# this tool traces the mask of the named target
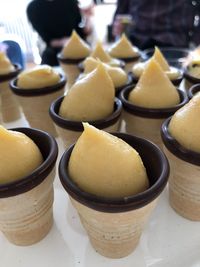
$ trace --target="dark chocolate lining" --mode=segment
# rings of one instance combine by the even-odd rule
[[[81,121],[74,121],[63,118],[58,114],[59,112],[60,106],[63,100],[64,96],[62,96],[54,101],[51,105],[49,111],[49,113],[51,117],[55,124],[56,124],[62,128],[74,131],[83,131],[83,126]],[[121,114],[122,110],[122,105],[121,101],[117,98],[115,98],[114,107],[114,111],[111,115],[104,119],[93,121],[86,121],[90,124],[100,129],[103,129],[112,125],[117,122]]]
[[[140,155],[146,168],[148,177],[150,182],[150,187],[145,191],[135,195],[125,197],[117,198],[110,198],[97,196],[83,191],[70,179],[67,169],[70,156],[74,146],[73,144],[63,155],[60,162],[59,167],[59,174],[61,182],[63,186],[70,196],[82,204],[88,207],[96,210],[110,213],[117,212],[124,212],[140,208],[148,204],[158,197],[163,190],[167,182],[169,173],[169,164],[167,159],[161,149],[149,141],[138,137],[126,134],[120,133],[114,133],[114,135],[122,139],[136,149]]]
[[[167,119],[166,119],[163,124],[161,128],[161,135],[163,142],[168,150],[177,157],[180,158],[180,159],[195,165],[200,166],[200,153],[195,152],[188,149],[184,147],[179,143],[176,140],[173,136],[169,133],[168,128],[171,118],[171,117]]]
[[[85,60],[86,57],[76,59],[64,58],[60,52],[57,57],[59,62],[66,64],[77,64]]]
[[[15,68],[15,70],[7,74],[0,74],[0,82],[3,82],[11,79],[15,77],[20,73],[22,69],[21,65],[17,64],[13,64]]]
[[[157,109],[153,108],[146,108],[137,106],[133,104],[127,100],[129,94],[133,88],[133,86],[127,86],[126,88],[121,91],[120,96],[121,102],[122,100],[123,107],[126,111],[137,116],[149,118],[155,118],[159,119],[162,118],[166,118],[170,116],[175,113],[175,111],[182,107],[183,106],[188,102],[188,98],[186,93],[184,91],[177,89],[178,92],[180,97],[180,103],[173,107],[167,108],[161,108]]]
[[[193,85],[188,91],[188,97],[191,99],[196,93],[200,92],[200,83]]]
[[[10,130],[12,130],[24,133],[25,134],[33,140],[39,148],[43,156],[44,160],[44,162],[30,174],[23,178],[19,180],[4,184],[0,184],[0,198],[12,197],[13,196],[24,193],[32,189],[41,183],[42,183],[52,170],[55,164],[57,158],[58,152],[58,148],[57,144],[55,140],[52,136],[47,133],[37,129],[29,128],[14,128]]]
[[[42,95],[48,94],[61,90],[64,86],[66,82],[65,76],[63,74],[59,74],[60,76],[60,81],[56,84],[55,85],[41,88],[27,89],[23,89],[18,87],[17,84],[17,78],[11,81],[10,83],[10,87],[14,94],[27,97],[31,96],[30,97]]]

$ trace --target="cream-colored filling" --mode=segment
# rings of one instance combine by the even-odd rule
[[[93,71],[81,79],[77,80],[77,81],[70,89],[61,104],[59,112],[60,116],[75,121],[87,121],[103,119],[113,113],[114,105],[114,98],[115,92],[113,83],[104,66],[100,62],[98,67]]]
[[[74,148],[70,157],[68,169],[71,178],[83,191],[91,193],[98,196],[109,197],[124,197],[136,194],[144,191],[148,188],[149,183],[145,168],[139,155],[135,149],[122,140],[106,132],[99,130],[88,124],[84,124],[84,131],[78,140]]]
[[[190,150],[200,153],[200,99],[200,93],[197,93],[191,100],[174,114],[169,124],[169,128],[168,129],[171,135],[184,147]]]
[[[88,44],[77,34],[75,30],[72,33],[72,34],[69,39],[64,46],[62,51],[61,53],[64,58],[75,59],[84,58],[90,55],[91,50]]]
[[[9,74],[9,73],[14,71],[15,69],[15,68],[8,58],[5,53],[1,52],[0,53],[0,75]]]
[[[0,126],[0,149],[1,153],[0,154],[0,184],[2,184],[21,179],[22,178],[29,174],[35,169],[43,162],[43,158],[41,153],[39,149],[33,141],[28,137],[24,134],[16,131],[7,130],[2,126]]]
[[[188,73],[192,76],[196,78],[200,78],[200,59],[197,58],[197,59],[191,61],[187,68],[188,68]]]
[[[155,47],[155,48],[154,52],[153,57],[157,62],[159,64],[163,71],[170,71],[170,68],[167,61],[162,53],[158,47]]]
[[[149,60],[145,62],[140,62],[134,65],[132,69],[132,73],[133,73],[135,77],[139,78],[142,74],[146,66],[149,62]],[[169,79],[173,81],[174,80],[180,77],[181,73],[182,72],[178,69],[174,67],[170,66],[170,69],[167,71],[165,71],[166,75],[170,78]]]
[[[26,89],[35,89],[47,87],[55,85],[60,81],[60,75],[51,67],[46,65],[36,66],[35,68],[26,70],[19,74],[17,81],[17,85],[19,88]]]
[[[172,107],[180,103],[180,98],[178,92],[167,76],[163,71],[157,62],[152,58],[147,65],[134,89],[130,93],[128,99],[131,102],[135,105],[142,107],[149,108],[163,108]]]
[[[99,60],[112,66],[120,66],[120,61],[116,59],[111,57],[104,49],[101,42],[99,40],[96,44],[96,45],[93,51],[90,56],[96,59],[100,59]]]
[[[135,57],[139,55],[139,52],[137,48],[133,46],[132,45],[130,41],[128,39],[125,34],[122,34],[121,38],[115,43],[112,45],[109,51],[109,53],[112,57],[121,58],[128,58]]]
[[[114,67],[107,65],[109,64],[103,63],[104,66],[108,72],[108,73],[112,80],[115,87],[116,88],[120,87],[126,84],[128,80],[128,77],[125,71],[118,67]],[[86,74],[92,71],[96,68],[97,68],[98,64],[98,60],[95,59],[91,57],[88,57],[85,61],[85,65],[84,74]]]

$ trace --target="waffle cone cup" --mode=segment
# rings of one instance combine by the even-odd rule
[[[4,122],[6,123],[14,121],[20,118],[20,107],[14,95],[10,89],[9,86],[9,79],[8,81],[0,82],[0,99],[1,97],[0,106],[0,110],[2,118],[2,122]]]
[[[32,128],[37,128],[47,132],[53,135],[53,136],[57,136],[57,133],[55,128],[53,122],[52,122],[48,112],[50,104],[52,101],[62,94],[62,92],[56,92],[48,95],[40,96],[27,97],[21,96],[16,96],[18,101],[21,106],[25,116],[28,122]]]
[[[200,153],[195,152],[184,147],[172,136],[168,130],[169,123],[172,118],[168,118],[163,124],[161,129],[161,133],[164,144],[164,151],[170,163],[170,169],[171,169],[169,181],[169,198],[170,204],[175,211],[182,216],[190,220],[196,221],[200,221],[200,182],[199,178],[200,174]]]
[[[125,111],[123,111],[122,116],[122,120],[124,120],[125,124],[125,132],[139,136],[143,138],[146,138],[150,140],[156,144],[160,147],[162,147],[162,140],[160,134],[160,129],[164,119],[150,118],[140,117]]]
[[[184,217],[190,220],[196,221],[200,221],[200,179],[199,181],[200,173],[200,166],[196,166],[190,163],[180,159],[174,155],[164,146],[164,151],[170,163],[171,173],[169,180],[169,199],[171,207],[179,214]]]
[[[124,257],[128,255],[135,249],[138,244],[143,230],[148,220],[150,215],[156,204],[156,200],[145,206],[141,208],[131,211],[119,213],[109,213],[97,211],[89,208],[83,205],[72,199],[73,206],[75,207],[79,215],[81,221],[89,237],[91,243],[95,250],[102,255],[109,258],[120,258]]]
[[[181,90],[177,89],[180,97],[180,103],[175,106],[168,108],[148,108],[137,106],[132,103],[128,101],[128,96],[131,91],[134,90],[132,85],[122,90],[120,94],[120,98],[123,104],[124,110],[122,114],[122,120],[124,127],[123,127],[125,132],[148,139],[156,144],[162,149],[162,141],[160,133],[161,126],[164,120],[176,112],[180,108],[187,103],[188,99],[187,94]]]
[[[0,184],[0,230],[11,243],[22,246],[25,246],[33,244],[39,241],[47,235],[51,228],[53,223],[53,213],[52,209],[54,196],[53,189],[53,182],[55,175],[54,166],[57,158],[58,150],[57,144],[53,137],[46,133],[35,129],[27,128],[16,128],[12,130],[24,133],[34,141],[42,153],[44,160],[42,164],[26,176],[18,180],[4,184]]]
[[[0,229],[8,240],[12,243],[17,245],[24,246],[30,245],[35,243],[39,241],[45,237],[51,229],[53,222],[53,212],[52,208],[53,202],[53,180],[55,173],[52,173],[38,186],[27,192],[13,197],[5,198],[0,199]]]
[[[67,79],[67,83],[69,88],[72,86],[79,75],[80,73],[80,71],[77,64],[70,64],[64,63],[60,63],[60,65],[65,74]]]
[[[32,128],[37,128],[49,133],[55,137],[57,136],[57,133],[53,123],[49,115],[49,107],[52,101],[64,94],[64,90],[65,80],[62,75],[60,84],[49,87],[38,89],[22,89],[16,86],[16,79],[10,84],[11,88],[16,95],[17,100],[22,108],[25,116],[28,122]]]
[[[73,121],[63,118],[59,115],[59,111],[61,103],[62,103],[63,97],[61,97],[52,102],[52,103],[50,107],[50,115],[55,126],[58,134],[58,136],[60,136],[62,141],[65,148],[68,148],[71,144],[75,143],[82,133],[83,132],[83,128],[82,121]],[[120,100],[116,98],[115,99],[115,105],[113,113],[104,119],[99,120],[95,121],[89,121],[89,123],[97,127],[98,128],[108,132],[114,132],[118,131],[120,124],[120,118],[122,109],[122,105]]]
[[[164,188],[166,184],[169,171],[168,161],[162,151],[152,143],[146,140],[130,135],[119,133],[115,133],[114,135],[121,138],[135,148],[141,156],[147,170],[150,186],[147,190],[138,194],[126,197],[116,198],[102,197],[94,195],[84,191],[75,184],[70,177],[67,170],[69,161],[73,146],[70,147],[64,154],[61,159],[59,166],[59,174],[61,182],[63,186],[70,196],[73,205],[77,211],[90,240],[91,244],[97,252],[104,256],[111,258],[120,258],[129,255],[136,247],[140,239],[140,237],[145,226],[161,192]]]

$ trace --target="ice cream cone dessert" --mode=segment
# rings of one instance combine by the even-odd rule
[[[170,204],[175,211],[182,216],[188,219],[196,221],[200,221],[200,184],[199,180],[200,170],[200,146],[199,142],[200,138],[200,126],[199,122],[200,106],[200,93],[196,94],[190,102],[180,109],[170,118],[163,123],[162,130],[162,136],[165,147],[164,150],[169,160],[171,169],[169,184],[169,196]]]
[[[47,235],[51,228],[53,221],[52,207],[53,203],[53,183],[55,172],[54,174],[53,168],[57,157],[58,149],[55,140],[48,134],[35,129],[27,128],[17,128],[9,131],[0,126],[0,147],[2,156],[0,166],[1,173],[0,178],[0,229],[8,240],[12,243],[21,246],[25,246],[33,244],[41,240]]]
[[[26,118],[32,128],[37,128],[45,131],[55,136],[57,135],[55,128],[49,116],[48,110],[51,102],[60,96],[63,95],[64,91],[65,80],[64,76],[56,72],[52,67],[45,65],[41,65],[23,72],[14,80],[12,81],[11,86],[12,91],[16,94],[17,99],[20,104],[22,108]]]
[[[82,121],[87,121],[99,128],[109,131],[117,131],[119,124],[119,120],[122,109],[122,105],[120,100],[115,98],[115,91],[113,83],[106,69],[101,62],[99,63],[96,69],[81,79],[77,80],[65,96],[58,99],[53,102],[50,108],[50,115],[55,124],[58,133],[62,138],[65,147],[67,147],[76,141],[82,132],[83,130]]]
[[[126,65],[125,68],[126,72],[132,71],[131,70],[132,68],[134,63],[135,63],[139,60],[140,56],[140,53],[138,48],[132,45],[130,41],[128,39],[125,34],[122,34],[121,38],[116,42],[113,44],[109,50],[109,52],[110,56],[120,59],[124,61]]]
[[[86,57],[88,57],[91,51],[91,50],[88,44],[82,39],[80,37],[76,32],[75,29],[69,39],[64,46],[63,50],[61,52],[58,57],[58,59],[62,68],[66,75],[69,88],[73,84],[80,73],[78,66],[79,63],[83,61]]]
[[[13,94],[10,90],[9,88],[9,84],[10,80],[17,76],[21,70],[20,66],[16,64],[12,64],[6,55],[2,52],[0,52],[0,112],[1,114],[0,123],[5,123],[14,121],[20,118],[20,110],[17,102]]]
[[[179,69],[169,65],[167,61],[162,53],[158,47],[155,47],[155,50],[153,56],[149,60],[144,62],[140,62],[134,65],[132,69],[132,74],[135,81],[138,81],[147,65],[151,60],[152,59],[153,59],[158,63],[161,68],[165,73],[173,84],[175,85],[179,85],[182,80],[183,76],[183,72]]]
[[[112,80],[115,88],[116,94],[120,91],[126,86],[131,84],[132,82],[131,78],[130,80],[130,76],[128,76],[124,70],[118,67],[113,67],[105,63],[103,63],[103,64]],[[84,72],[81,74],[80,75],[81,78],[92,71],[97,68],[99,61],[94,58],[90,57],[88,57],[85,61],[84,68]]]
[[[167,76],[162,70],[158,63],[153,59],[152,59],[146,67],[140,79],[134,88],[130,86],[121,91],[120,98],[123,102],[124,110],[122,117],[126,124],[126,132],[134,134],[150,140],[158,145],[162,148],[162,141],[160,135],[160,128],[165,118],[166,118],[173,114],[173,113],[187,102],[187,95],[182,91],[177,89],[171,82]]]
[[[136,137],[124,134],[117,134],[113,135],[93,127],[88,124],[84,124],[84,131],[75,145],[67,150],[60,161],[59,170],[60,179],[66,191],[69,193],[72,203],[77,210],[81,221],[86,230],[92,245],[97,252],[104,256],[111,258],[119,258],[127,256],[136,248],[143,230],[156,203],[158,197],[166,184],[169,170],[167,160],[159,148],[147,141]],[[152,159],[155,155],[157,161],[155,165]],[[153,150],[154,155],[147,159]],[[159,167],[158,172],[153,172]],[[149,190],[153,192],[148,194]],[[156,174],[156,178],[152,173]],[[159,184],[158,188],[155,184]]]
[[[98,59],[103,62],[111,66],[115,67],[119,67],[124,68],[125,66],[125,65],[124,61],[116,59],[112,57],[107,53],[103,47],[102,43],[99,40],[96,44],[96,45],[90,56],[96,59]],[[84,63],[83,64],[84,66]]]

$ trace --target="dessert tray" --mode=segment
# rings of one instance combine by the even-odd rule
[[[86,233],[81,224],[75,210],[72,206],[66,193],[62,187],[57,172],[54,184],[55,199],[54,202],[54,224],[49,234],[41,241],[35,245],[24,247],[16,246],[9,243],[0,232],[0,267],[56,267],[114,267],[130,267],[134,266],[139,267],[200,267],[200,257],[199,253],[200,237],[200,222],[193,222],[183,218],[176,214],[169,204],[168,199],[168,187],[161,195],[157,206],[152,214],[148,223],[143,233],[139,244],[135,251],[127,257],[120,259],[108,259],[98,254],[91,246]],[[23,126],[24,127],[29,126],[22,113],[21,119],[11,123],[4,124],[6,128],[11,128]],[[57,138],[59,149],[59,154],[56,169],[60,158],[64,151],[59,138]]]

